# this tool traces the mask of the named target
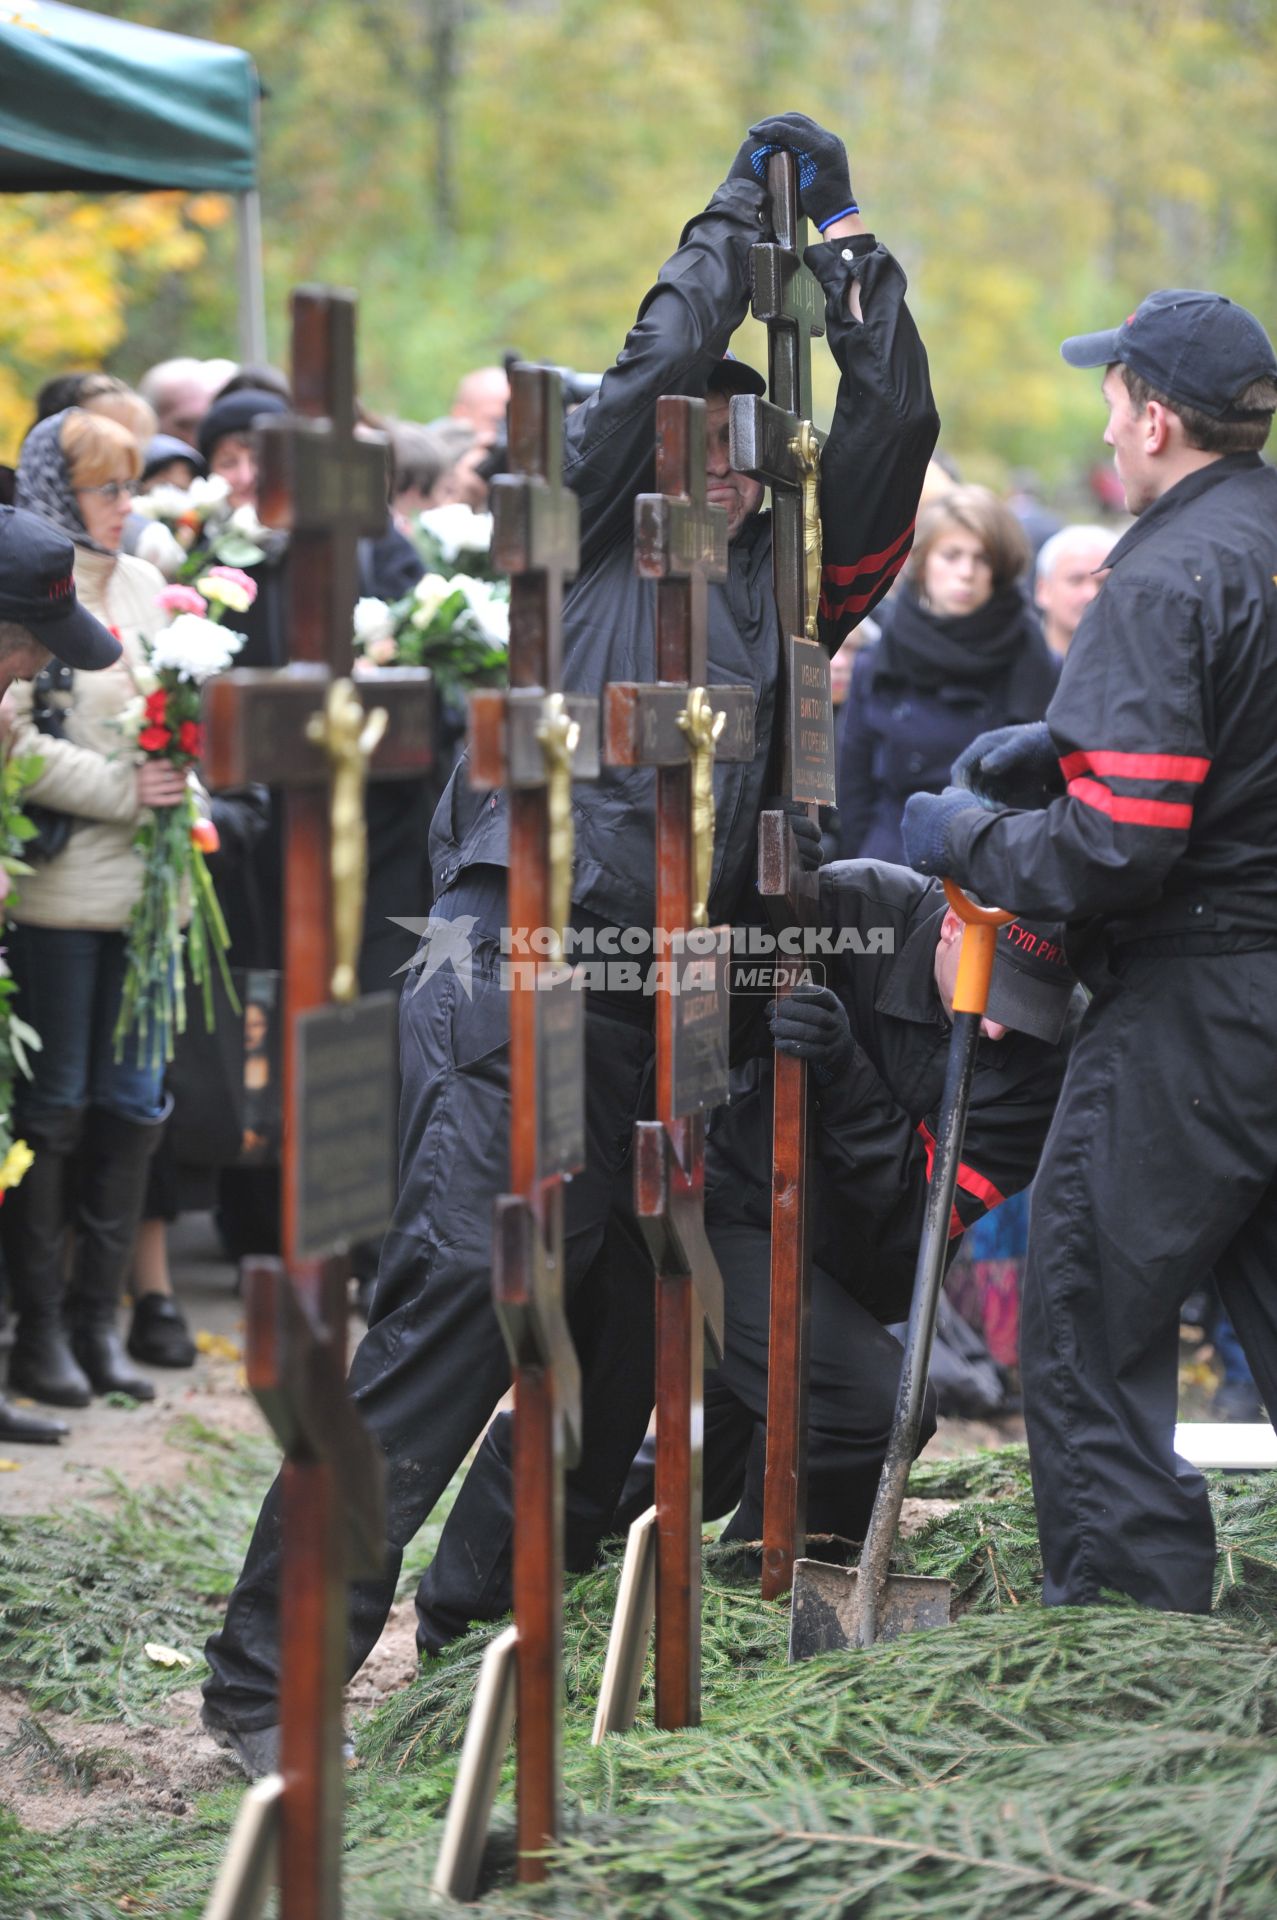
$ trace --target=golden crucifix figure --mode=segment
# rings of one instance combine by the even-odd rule
[[[711,876],[715,826],[715,805],[713,783],[716,743],[722,733],[726,718],[725,712],[715,712],[704,688],[689,688],[686,708],[678,719],[678,725],[687,737],[691,763],[692,901],[691,924],[698,928],[709,926],[707,902]]]
[[[821,591],[822,555],[819,478],[820,460],[820,441],[811,422],[801,421],[790,444],[802,467],[802,514],[806,609],[805,638],[818,641],[818,609]]]
[[[547,780],[547,853],[552,960],[563,959],[563,934],[570,914],[574,845],[574,829],[571,804],[572,762],[580,737],[580,724],[569,716],[562,693],[555,693],[546,697],[536,737],[541,745]]]
[[[367,865],[367,837],[365,793],[369,760],[386,729],[388,718],[385,708],[366,712],[351,681],[340,678],[329,687],[323,715],[312,714],[307,726],[307,737],[326,750],[331,770],[330,802],[332,909],[334,968],[330,987],[334,1000],[352,1002],[358,995],[357,963],[363,931]]]

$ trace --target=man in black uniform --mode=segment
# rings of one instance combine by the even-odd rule
[[[713,921],[731,921],[754,868],[757,817],[768,795],[780,636],[771,580],[771,517],[760,512],[762,488],[727,462],[728,393],[760,378],[723,354],[750,301],[749,248],[768,233],[763,175],[773,146],[802,152],[802,205],[824,236],[806,255],[827,296],[827,339],[841,374],[835,414],[821,463],[825,555],[822,636],[830,652],[887,588],[907,555],[922,478],[938,428],[924,352],[904,302],[904,274],[859,220],[840,140],[797,115],[755,127],[707,209],[690,222],[598,391],[566,421],[564,475],[581,501],[581,571],[564,602],[565,687],[599,694],[609,680],[655,680],[654,587],[634,575],[633,499],[654,484],[655,401],[664,393],[707,394],[708,497],[728,510],[729,578],[709,590],[709,654],[712,678],[754,687],[756,757],[716,768],[717,825],[709,908]],[[509,1384],[509,1363],[490,1296],[492,1203],[508,1182],[508,1009],[500,985],[500,930],[506,919],[506,796],[474,794],[463,762],[443,795],[432,826],[433,916],[470,955],[464,988],[454,966],[437,966],[428,938],[420,981],[405,988],[401,1012],[400,1202],[385,1240],[367,1334],[351,1365],[351,1391],[388,1459],[388,1559],[384,1576],[352,1585],[347,1668],[355,1672],[377,1640],[392,1601],[404,1546],[425,1520]],[[587,1165],[566,1193],[566,1289],[573,1310],[612,1213],[629,1214],[632,1125],[644,1113],[653,1056],[650,999],[591,993],[587,1012]],[[269,1495],[222,1630],[209,1642],[204,1718],[255,1772],[270,1763],[277,1716],[279,1525],[276,1493]],[[579,926],[651,929],[654,917],[654,778],[643,770],[613,773],[575,791],[574,923]]]
[[[814,1210],[807,1514],[809,1531],[863,1538],[885,1454],[903,1351],[886,1327],[908,1316],[945,1070],[961,927],[938,884],[894,865],[858,860],[822,868],[819,925],[830,935],[826,985],[800,987],[783,1003],[755,1000],[754,1043],[760,1051],[733,1070],[731,1105],[712,1116],[707,1141],[705,1222],[725,1286],[726,1332],[723,1364],[706,1376],[704,1400],[704,1514],[708,1520],[736,1511],[724,1538],[760,1539],[769,1338],[772,1099],[772,1043],[811,1067],[814,1098]],[[1080,1010],[1056,930],[1015,924],[1001,930],[951,1222],[951,1249],[975,1219],[1032,1180],[1063,1078],[1066,1029]],[[437,1553],[418,1590],[419,1645],[433,1653],[475,1621],[499,1618],[510,1606],[511,1543],[510,1417],[502,1414],[490,1430],[445,1524]],[[576,1571],[591,1565],[600,1539],[651,1504],[651,1460],[637,1462],[618,1507],[615,1496],[632,1458],[635,1427],[642,1434],[650,1412],[651,1372],[619,1364],[609,1343],[596,1350],[587,1339],[580,1352],[591,1449],[568,1479],[565,1507],[567,1562]],[[619,1220],[609,1232],[587,1288],[652,1294],[651,1276]],[[651,1340],[650,1309],[646,1327],[627,1315],[628,1341]],[[930,1410],[919,1443],[935,1429]]]
[[[905,845],[920,871],[951,874],[989,902],[1070,922],[1070,948],[1095,996],[1079,1033],[1035,1192],[1022,1331],[1024,1397],[1049,1603],[1092,1604],[1109,1588],[1161,1609],[1201,1611],[1211,1607],[1215,1539],[1204,1481],[1174,1451],[1179,1306],[1212,1270],[1269,1409],[1277,1408],[1277,509],[1277,475],[1259,459],[1277,404],[1277,360],[1258,321],[1217,294],[1172,290],[1153,294],[1117,329],[1064,342],[1070,364],[1102,368],[1110,444],[1135,522],[1110,554],[1108,580],[1081,622],[1044,724],[978,740],[955,769],[996,811],[959,789],[909,802]]]

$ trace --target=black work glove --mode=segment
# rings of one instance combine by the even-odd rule
[[[802,871],[808,873],[816,871],[821,864],[822,850],[821,832],[818,823],[811,818],[805,806],[786,797],[775,797],[765,802],[764,811],[783,811],[788,816]]]
[[[847,155],[842,140],[809,118],[795,112],[763,119],[749,129],[753,147],[749,157],[755,176],[765,182],[768,156],[779,148],[793,153],[797,162],[799,199],[803,211],[821,231],[841,216],[859,212],[850,182]]]
[[[942,877],[951,872],[950,831],[955,820],[968,815],[980,818],[982,804],[963,789],[950,786],[942,794],[916,793],[907,800],[902,817],[902,835],[907,863],[918,873]]]
[[[1026,810],[1043,808],[1067,789],[1048,725],[1043,722],[998,728],[981,734],[953,763],[952,777],[956,784],[970,792],[986,806],[1002,806]]]
[[[768,1004],[768,1017],[776,1050],[808,1064],[820,1086],[827,1086],[845,1072],[852,1059],[853,1041],[847,1012],[835,992],[829,986],[798,986],[787,996]]]

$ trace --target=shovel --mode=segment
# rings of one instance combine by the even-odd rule
[[[949,1237],[949,1228],[974,1071],[980,1026],[986,1009],[998,927],[1015,918],[1011,913],[979,906],[948,879],[944,883],[948,904],[964,923],[954,995],[952,1031],[897,1398],[886,1455],[858,1568],[850,1569],[808,1559],[794,1562],[789,1653],[791,1663],[830,1650],[864,1647],[914,1631],[948,1624],[952,1589],[947,1580],[888,1574],[910,1468],[915,1457]]]

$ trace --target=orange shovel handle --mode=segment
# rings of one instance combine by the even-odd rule
[[[982,1017],[985,1013],[995,955],[997,928],[1014,920],[1014,914],[1004,910],[984,907],[968,898],[952,879],[945,879],[943,885],[950,908],[964,923],[960,949],[958,970],[953,999],[954,1013],[973,1013]]]

